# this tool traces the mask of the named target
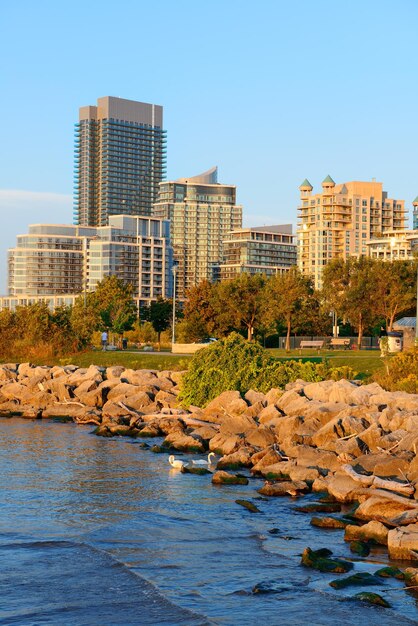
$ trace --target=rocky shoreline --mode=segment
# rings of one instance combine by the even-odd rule
[[[182,373],[173,371],[131,370],[121,366],[80,368],[71,365],[51,367],[9,363],[0,366],[0,415],[5,417],[19,416],[32,419],[57,418],[95,426],[95,434],[102,436],[125,436],[139,438],[165,437],[163,442],[150,448],[155,452],[203,454],[212,451],[221,456],[213,470],[212,481],[216,484],[245,484],[249,481],[237,472],[242,468],[266,480],[259,492],[263,497],[300,496],[309,492],[326,493],[325,503],[305,506],[307,512],[313,514],[311,524],[320,528],[341,528],[354,554],[365,555],[374,542],[387,547],[389,558],[405,561],[406,569],[381,575],[402,578],[411,591],[418,586],[418,460],[416,453],[418,442],[418,396],[401,392],[387,392],[375,383],[362,386],[346,380],[311,383],[300,381],[287,385],[286,390],[272,389],[266,394],[250,390],[242,398],[237,390],[224,392],[203,409],[198,407],[180,408],[178,400]],[[302,564],[323,571],[343,571],[333,568],[331,555],[318,554],[307,548],[302,557]],[[208,469],[186,464],[181,471],[206,474]],[[337,515],[342,503],[353,505],[349,515]],[[355,574],[353,584],[367,584],[361,576]]]

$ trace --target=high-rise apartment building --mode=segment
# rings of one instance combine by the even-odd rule
[[[160,297],[170,297],[172,293],[172,250],[169,238],[169,225],[167,221],[152,217],[137,217],[121,215],[110,217],[108,226],[99,227],[41,224],[30,225],[28,234],[18,236],[16,247],[9,250],[8,263],[8,294],[23,303],[29,300],[58,298],[82,293],[94,290],[98,282],[108,275],[114,275],[133,286],[133,295],[139,304],[145,304]]]
[[[165,132],[163,128],[163,110],[161,106],[112,97],[98,98],[97,105],[81,107],[79,111],[79,121],[75,126],[74,219],[74,224],[86,226],[106,226],[111,215],[151,215],[153,204],[157,198],[159,184],[165,176]]]
[[[347,258],[351,256],[359,256],[367,253],[366,241],[388,231],[407,229],[407,218],[403,200],[390,199],[379,182],[364,182],[354,181],[336,185],[329,175],[322,183],[322,192],[314,194],[312,186],[306,178],[299,187],[301,196],[300,205],[298,209],[298,266],[304,274],[313,276],[316,288],[322,287],[322,269],[333,258]]]
[[[238,229],[228,234],[223,243],[223,261],[220,267],[220,280],[229,280],[241,273],[247,273],[251,274],[260,273],[269,276],[287,271],[297,263],[297,248],[291,224],[279,225]]]
[[[202,174],[191,178],[184,178],[174,181],[160,183],[159,201],[154,205],[154,215],[171,221],[171,238],[177,270],[177,292],[180,299],[185,299],[187,289],[206,279],[210,281],[214,280],[223,257],[223,241],[227,233],[242,227],[242,206],[236,204],[236,186],[218,184],[216,167]]]

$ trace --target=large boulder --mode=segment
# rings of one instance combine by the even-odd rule
[[[378,521],[371,521],[361,526],[348,524],[345,529],[345,533],[344,537],[345,541],[354,541],[358,540],[363,541],[373,541],[379,544],[387,545],[389,529],[382,523]]]
[[[260,424],[264,424],[268,425],[272,423],[277,424],[277,420],[282,417],[282,413],[276,408],[274,404],[270,404],[261,410],[258,415],[258,420]]]
[[[389,555],[391,559],[404,560],[411,560],[418,561],[418,524],[409,524],[411,525],[404,526],[389,531],[388,536],[388,545]]]
[[[336,472],[335,474],[326,479],[327,489],[330,494],[339,502],[350,502],[356,499],[356,493],[359,488],[359,483],[355,481],[350,477],[348,475],[341,472]]]
[[[369,490],[375,494],[361,502],[355,513],[356,518],[363,520],[376,520],[393,525],[392,520],[403,515],[404,513],[417,508],[417,504],[412,500],[398,496],[389,493],[385,494],[382,490]]]
[[[245,400],[242,399],[238,391],[225,391],[209,403],[202,413],[201,420],[209,421],[220,424],[230,421],[232,417],[238,417],[246,410],[248,406]],[[245,418],[250,420],[253,418]]]
[[[251,428],[245,431],[245,439],[248,444],[260,448],[266,448],[271,445],[275,443],[275,434],[269,429],[265,427],[261,426]]]
[[[307,384],[304,388],[304,393],[306,397],[310,400],[314,400],[322,402],[328,402],[330,392],[334,385],[334,381],[328,380],[326,381],[316,382]]]
[[[234,434],[222,433],[218,433],[209,441],[209,449],[214,452],[222,456],[229,455],[236,451],[240,448],[245,445],[244,439],[240,435]]]
[[[262,488],[258,489],[258,492],[262,495],[273,497],[280,496],[284,496],[288,495],[295,496],[301,493],[309,491],[308,485],[303,481],[283,481],[274,483],[266,482]]]
[[[223,456],[218,462],[217,467],[219,469],[238,469],[244,467],[250,467],[252,463],[253,450],[251,447],[245,446],[234,452],[228,455]]]
[[[266,398],[264,393],[256,391],[249,389],[251,390],[247,391],[244,397],[246,401],[247,401],[249,405],[254,405],[260,403],[264,406],[266,402]]]
[[[163,442],[162,446],[166,448],[172,448],[181,451],[188,452],[201,453],[205,452],[205,447],[203,442],[197,438],[186,434],[180,431],[175,431],[168,434]]]
[[[336,454],[332,452],[322,450],[308,446],[302,446],[297,447],[297,457],[296,455],[297,465],[308,467],[312,467],[319,470],[336,471],[340,469],[341,463]]]

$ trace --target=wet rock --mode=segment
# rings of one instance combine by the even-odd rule
[[[339,512],[341,511],[341,505],[338,503],[311,503],[309,504],[303,505],[296,507],[295,506],[296,510],[307,513],[320,512],[328,513]]]
[[[206,468],[186,464],[181,467],[181,472],[184,473],[199,475],[204,475],[212,473]]]
[[[381,606],[389,609],[391,605],[384,599],[379,594],[367,592],[360,592],[354,596],[354,600],[355,599],[375,605]]]
[[[375,576],[378,576],[384,578],[395,578],[399,580],[403,580],[405,579],[405,575],[400,569],[396,567],[387,566],[381,568],[375,572]]]
[[[346,526],[344,539],[347,541],[369,541],[371,540],[382,545],[387,545],[388,539],[388,528],[382,523],[378,521],[372,521],[362,526],[350,525]]]
[[[349,547],[351,552],[360,556],[368,556],[370,553],[370,548],[367,542],[356,540],[350,542]]]
[[[329,558],[333,553],[329,550],[325,549],[326,551],[321,550],[313,551],[308,547],[303,551],[301,564],[308,567],[324,572],[335,573],[346,573],[352,569],[353,565],[352,563],[341,559]]]
[[[229,485],[234,484],[243,485],[247,485],[249,482],[248,478],[242,475],[238,474],[232,474],[225,471],[217,471],[213,474],[212,481],[213,484],[221,485],[225,485],[225,484]]]
[[[313,517],[310,522],[311,525],[316,527],[323,528],[339,529],[343,529],[349,524],[345,520],[332,517]]]
[[[262,488],[258,489],[259,494],[268,496],[272,497],[289,495],[294,496],[299,495],[300,493],[309,491],[309,487],[305,482],[301,481],[284,481],[276,483],[271,483],[267,482]]]
[[[165,453],[170,453],[171,451],[171,449],[161,445],[153,445],[151,448],[151,452],[158,454]]]
[[[329,583],[330,586],[336,589],[340,589],[352,586],[368,586],[381,585],[382,581],[374,575],[367,572],[359,572],[355,574],[345,578],[341,578],[334,580]]]
[[[253,513],[257,513],[261,512],[256,505],[255,505],[251,502],[247,500],[239,499],[238,499],[234,502],[241,506]]]

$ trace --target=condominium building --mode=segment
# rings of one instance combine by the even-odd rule
[[[160,183],[159,200],[154,206],[154,215],[164,219],[169,219],[171,224],[171,238],[177,270],[177,294],[180,299],[186,298],[186,290],[205,279],[210,281],[214,280],[223,257],[223,241],[228,233],[242,227],[242,206],[236,204],[236,187],[217,183],[217,169],[216,167],[200,175],[190,178],[184,178],[174,181]]]
[[[413,228],[414,230],[418,229],[418,195],[413,202]]]
[[[305,179],[299,188],[301,197],[298,213],[298,264],[302,273],[313,276],[316,288],[322,287],[322,269],[333,258],[347,258],[351,256],[359,256],[367,253],[366,241],[389,231],[403,230],[407,228],[407,218],[403,200],[390,199],[382,184],[375,181],[367,182],[353,181],[337,185],[328,175],[322,183],[322,192],[315,194],[309,181]]]
[[[379,237],[372,238],[366,242],[368,256],[377,259],[387,261],[413,259],[418,251],[418,230],[392,230],[384,233]]]
[[[151,215],[153,204],[157,198],[159,182],[165,177],[165,132],[163,128],[163,110],[161,106],[112,97],[98,98],[97,105],[81,107],[79,111],[79,121],[75,126],[74,204],[74,224],[86,226],[106,226],[110,216],[121,214],[128,215]]]
[[[172,250],[169,238],[169,225],[167,221],[152,217],[137,217],[121,215],[110,217],[108,226],[99,227],[41,224],[30,225],[28,234],[18,236],[16,247],[8,251],[8,296],[22,300],[60,298],[94,290],[98,282],[108,275],[114,275],[133,285],[133,294],[138,303],[147,303],[160,297],[170,297],[172,293]]]
[[[291,224],[238,229],[228,234],[223,243],[223,261],[220,267],[220,280],[227,280],[231,279],[242,273],[256,274],[261,273],[269,276],[287,271],[291,267],[296,265],[297,259],[297,248]]]

